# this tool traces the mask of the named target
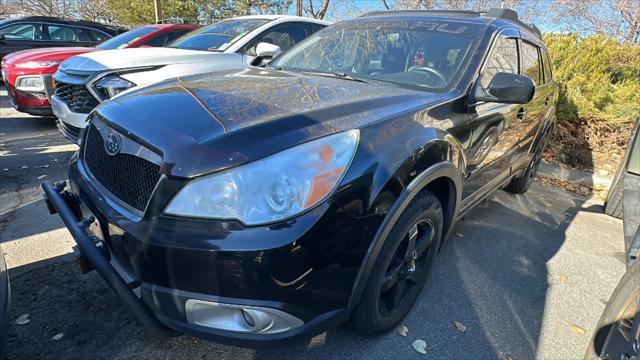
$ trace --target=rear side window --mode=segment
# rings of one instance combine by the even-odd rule
[[[95,30],[91,29],[89,30],[96,42],[100,43],[112,37],[110,36],[105,33]]]
[[[503,72],[518,74],[518,55],[517,40],[514,38],[499,37],[490,54],[485,65],[480,81],[483,88],[487,89],[491,80],[496,73]]]
[[[543,84],[542,74],[540,61],[538,47],[526,42],[522,42],[522,53],[523,73],[534,81],[537,86]]]

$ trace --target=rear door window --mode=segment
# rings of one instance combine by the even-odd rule
[[[552,79],[551,61],[548,53],[545,49],[541,49],[542,53],[542,57],[544,69],[544,73],[545,83],[549,83]]]
[[[542,85],[543,81],[539,52],[538,47],[527,42],[522,41],[522,55],[523,73],[534,81],[537,86]]]
[[[61,25],[47,25],[47,35],[46,40],[52,41],[75,42],[87,41],[88,34],[83,34],[82,29],[79,28]]]

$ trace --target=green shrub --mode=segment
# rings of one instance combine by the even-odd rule
[[[581,119],[600,120],[611,122],[632,122],[640,115],[640,46],[621,43],[617,40],[598,35],[581,38],[576,34],[565,35],[559,34],[546,34],[544,38],[552,58],[554,67],[554,76],[560,87],[560,95],[557,114],[559,121],[577,122]]]

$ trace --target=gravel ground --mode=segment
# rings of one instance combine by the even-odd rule
[[[75,148],[59,136],[52,120],[25,116],[7,108],[6,95],[0,88],[0,242],[6,254],[12,282],[13,304],[7,357],[11,359],[138,358],[146,359],[175,358],[252,359],[315,358],[331,359],[346,358],[378,359],[399,358],[441,358],[565,359],[582,357],[600,313],[624,270],[621,221],[602,214],[602,207],[594,200],[537,183],[526,196],[516,196],[500,191],[469,214],[457,225],[438,258],[433,275],[414,308],[404,323],[409,330],[405,338],[394,332],[376,338],[360,337],[345,326],[319,335],[309,341],[274,350],[252,350],[221,345],[187,336],[171,339],[157,338],[141,328],[115,295],[96,274],[81,275],[70,260],[71,238],[58,219],[48,214],[41,200],[40,177],[56,181],[65,178],[65,163]],[[427,355],[418,354],[410,344],[419,338],[427,343]],[[14,322],[25,313],[30,321],[22,326]],[[464,333],[455,329],[454,320],[467,327]]]

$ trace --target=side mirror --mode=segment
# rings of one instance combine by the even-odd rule
[[[526,76],[511,73],[499,72],[493,76],[487,89],[483,89],[478,82],[475,91],[475,100],[480,101],[503,103],[524,104],[530,102],[534,95],[535,91],[535,84],[532,79]]]
[[[281,50],[279,46],[269,43],[262,42],[256,45],[256,56],[263,59],[268,58],[272,58],[279,54]]]

